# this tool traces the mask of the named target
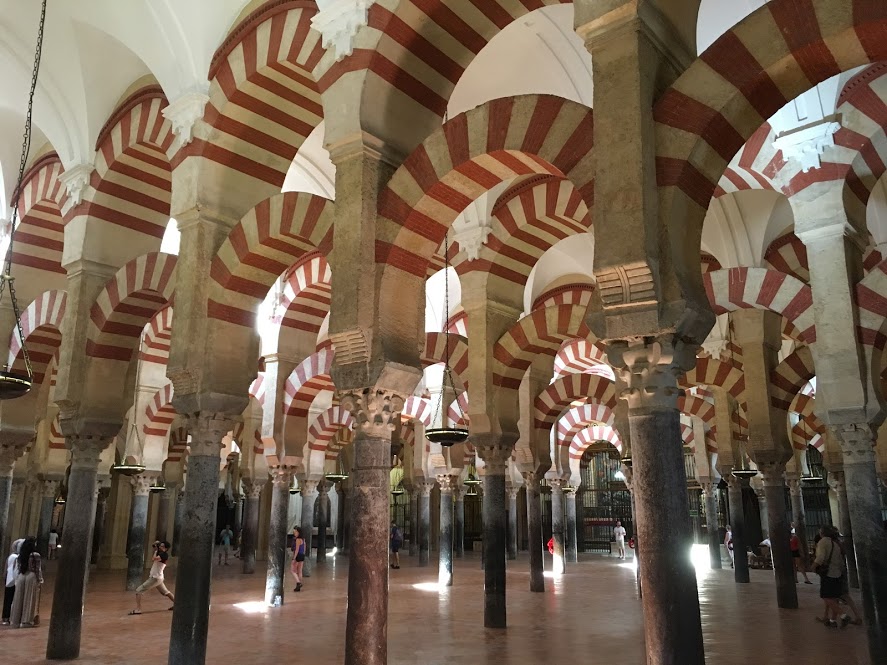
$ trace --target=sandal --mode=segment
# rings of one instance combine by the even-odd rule
[[[136,615],[140,615],[143,613],[140,611],[136,610],[132,610],[127,614],[131,616]]]

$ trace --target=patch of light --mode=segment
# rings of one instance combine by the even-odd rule
[[[542,575],[547,578],[553,578],[557,575],[552,571],[545,570]]]
[[[177,227],[177,223],[175,219],[171,218],[168,223],[161,243],[160,252],[178,256],[180,244],[180,233]]]
[[[440,592],[441,588],[438,582],[424,582],[422,583],[416,583],[412,585],[414,589],[423,591],[436,592]]]
[[[618,564],[618,566],[624,568],[629,569],[635,571],[637,570],[637,560],[634,556],[630,560],[623,563]]]
[[[695,544],[691,546],[690,557],[694,567],[698,573],[710,571],[710,558],[708,545],[702,544]]]
[[[330,554],[332,556],[336,556],[337,552],[338,552],[338,548],[334,546],[331,551]]]
[[[268,607],[266,603],[262,601],[248,601],[244,602],[236,603],[233,606],[247,614],[254,614],[267,613]]]
[[[624,481],[626,480],[624,475],[622,471],[621,470],[617,470],[614,474],[614,480],[620,481]]]

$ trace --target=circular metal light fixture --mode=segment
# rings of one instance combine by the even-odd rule
[[[800,476],[800,480],[803,482],[807,482],[820,481],[824,479],[820,476],[818,476],[811,473],[812,474]]]
[[[149,491],[153,493],[157,493],[165,491],[166,489],[165,485],[161,484],[151,484],[153,485],[149,486]]]
[[[145,471],[146,467],[142,464],[130,463],[123,463],[119,464],[111,465],[111,471],[126,476],[132,476],[137,475]]]
[[[289,491],[290,495],[294,495],[302,493],[300,488],[291,488]]]
[[[405,492],[404,488],[400,485],[399,485],[391,490],[391,494],[394,496],[400,496],[404,494]]]
[[[337,471],[325,475],[325,479],[330,482],[335,484],[348,478],[348,475]]]
[[[4,366],[3,370],[0,370],[0,400],[15,399],[23,396],[29,392],[32,386],[32,381],[31,377],[25,374],[9,371],[8,367]]]
[[[426,429],[425,434],[427,439],[433,443],[436,443],[444,447],[450,447],[464,442],[468,439],[469,433],[467,429],[455,427],[439,427]]]
[[[739,469],[734,469],[731,473],[734,477],[742,479],[749,479],[757,475],[759,471],[752,469],[747,468],[743,469],[741,468]]]

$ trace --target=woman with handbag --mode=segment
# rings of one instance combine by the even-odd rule
[[[838,538],[837,530],[833,527],[824,524],[820,530],[822,537],[816,547],[816,552],[814,562],[814,570],[821,580],[820,596],[825,603],[825,616],[822,622],[828,627],[837,627],[840,611],[839,600],[843,594],[842,579],[845,572],[845,562],[843,548]]]

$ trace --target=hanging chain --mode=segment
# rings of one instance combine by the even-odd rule
[[[21,351],[29,381],[33,376],[32,366],[25,342],[21,321],[21,316],[17,300],[12,273],[13,244],[19,211],[19,203],[25,170],[31,146],[33,114],[33,105],[42,56],[47,0],[42,0],[41,7],[34,61],[28,98],[19,169],[16,186],[13,192],[13,202],[11,219],[9,229],[9,244],[7,250],[2,277],[3,284],[9,289],[16,327],[21,343]],[[3,288],[0,284],[0,302],[2,302]]]
[[[432,423],[436,423],[439,415],[441,416],[440,422],[442,427],[446,427],[443,419],[445,415],[442,413],[444,393],[448,383],[455,393],[455,384],[452,375],[452,369],[450,363],[450,339],[448,331],[449,323],[449,270],[450,266],[449,253],[448,230],[446,231],[444,242],[444,256],[445,260],[444,275],[444,311],[442,329],[445,341],[444,358],[444,373],[442,383],[441,390],[433,416]],[[457,399],[456,404],[458,410],[461,415],[464,415]]]

